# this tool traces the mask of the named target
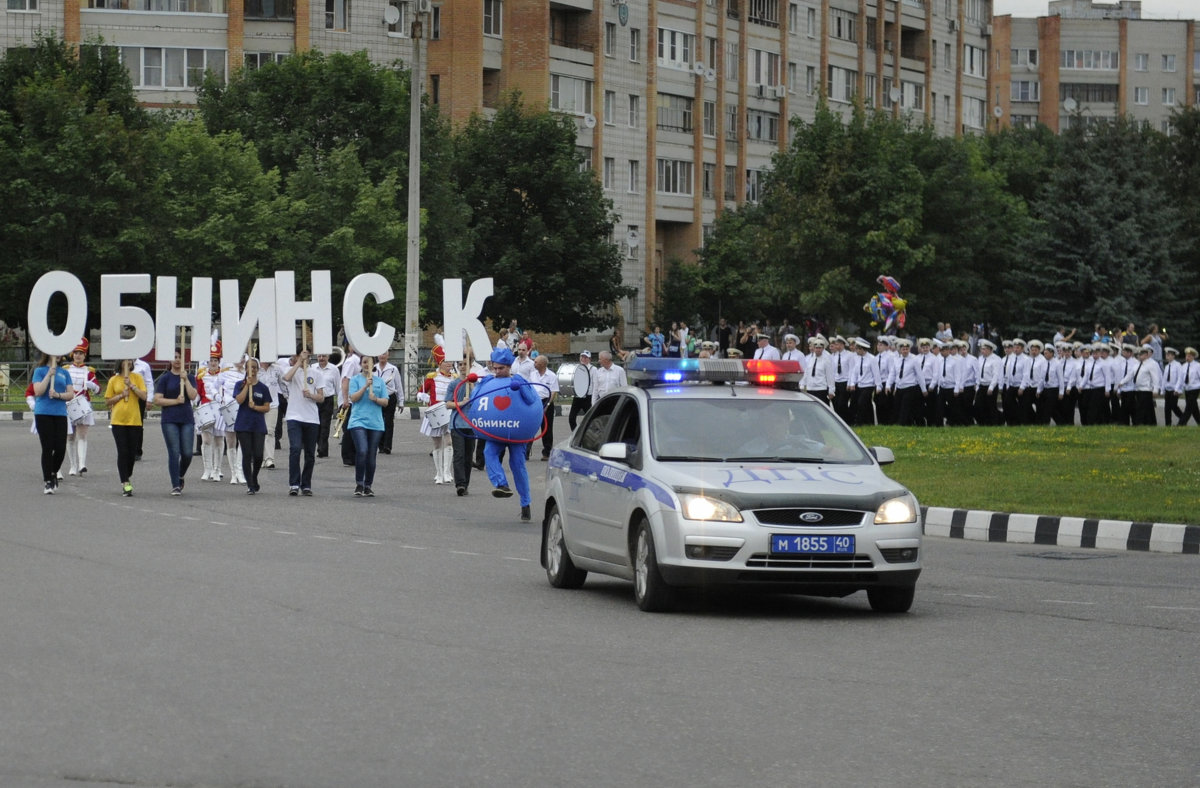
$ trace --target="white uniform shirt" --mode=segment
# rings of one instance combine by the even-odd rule
[[[1157,363],[1151,357],[1143,361],[1137,361],[1119,383],[1122,391],[1131,390],[1139,392],[1148,392],[1153,393],[1161,387],[1161,373]],[[1126,386],[1134,387],[1128,390]]]
[[[142,376],[145,382],[147,391],[147,403],[153,402],[154,392],[154,383],[152,370],[149,363],[140,358],[133,360],[132,371]]]
[[[778,349],[768,343],[765,347],[756,348],[754,356],[755,359],[772,360],[781,360],[781,355]]]
[[[527,356],[523,359],[518,356],[514,361],[511,367],[512,374],[517,375],[521,375],[526,381],[532,380],[536,372],[536,368],[534,360]]]
[[[825,353],[819,355],[812,353],[803,357],[802,364],[802,370],[803,374],[802,385],[804,391],[826,391],[834,388],[832,365],[829,355]]]
[[[614,364],[607,369],[601,364],[594,368],[592,376],[593,389],[591,402],[595,403],[602,397],[610,392],[627,385],[626,374],[623,368]]]
[[[1188,391],[1200,389],[1200,364],[1194,360],[1189,360],[1182,365],[1183,370],[1182,375],[1183,381],[1182,385],[1184,391]]]
[[[1160,393],[1172,392],[1178,394],[1183,392],[1183,381],[1182,366],[1178,360],[1173,360],[1165,364]]]
[[[386,389],[388,395],[398,395],[399,391],[400,376],[398,368],[388,360],[382,364],[377,364],[375,368],[375,374],[384,380]]]
[[[560,391],[557,374],[548,368],[544,375],[537,372],[535,367],[534,371],[526,379],[535,384],[534,389],[543,401],[543,404],[549,399],[552,393],[556,394]]]
[[[832,372],[832,379],[834,383],[844,383],[848,381],[850,364],[854,361],[855,355],[849,351],[844,350],[840,351],[827,351],[825,355],[830,358],[830,365]]]
[[[980,355],[976,363],[978,386],[986,387],[989,393],[993,392],[1001,382],[1002,374],[1002,362],[993,352],[986,355]]]
[[[341,374],[337,367],[330,363],[328,363],[322,368],[319,363],[310,365],[310,372],[319,383],[321,389],[327,398],[332,397],[336,397],[340,390]]]
[[[920,355],[915,356],[910,352],[907,356],[903,354],[898,354],[898,362],[889,373],[886,385],[887,389],[906,389],[918,386],[924,394],[927,390],[925,379],[920,366]]]
[[[850,374],[848,381],[848,387],[876,388],[879,380],[879,371],[876,357],[867,351],[860,355],[856,353],[856,358],[849,364]]]
[[[961,355],[957,357],[955,386],[954,390],[956,394],[962,393],[965,388],[970,387],[974,388],[978,386],[978,368],[973,357]]]
[[[298,367],[289,381],[285,381],[288,400],[288,406],[286,420],[305,423],[320,424],[320,418],[317,401],[304,396],[305,387],[311,391],[319,390],[321,385],[311,367],[307,370]]]
[[[338,393],[338,406],[340,407],[347,404],[347,395],[344,396],[343,388],[348,388],[348,381],[360,373],[362,369],[361,359],[359,355],[355,354],[348,354],[343,361],[341,368],[341,378],[345,386],[339,384]]]

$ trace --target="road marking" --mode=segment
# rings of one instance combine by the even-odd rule
[[[530,562],[534,559],[527,558],[506,556],[502,556],[503,560],[515,561],[524,562]]]
[[[999,597],[990,595],[958,593],[946,593],[944,596],[982,599],[995,599]]]
[[[362,544],[375,545],[382,545],[382,542],[368,540],[356,539],[355,538],[354,542]]]
[[[1044,599],[1039,601],[1044,603],[1073,605],[1086,606],[1093,606],[1097,603],[1090,602],[1069,600],[1064,600]]]
[[[198,522],[199,518],[187,516],[181,516],[181,519],[189,521]]]
[[[452,554],[464,555],[469,556],[482,556],[483,554],[475,552],[464,551],[454,550],[447,551]]]
[[[283,535],[297,535],[297,533],[288,531],[276,530],[272,533]]]
[[[159,516],[165,517],[172,518],[179,516],[173,513],[163,512],[159,514],[158,512]]]
[[[417,550],[424,550],[428,549],[427,547],[411,545],[399,545],[402,549]]]
[[[229,523],[217,521],[209,521],[209,524],[217,525],[221,526],[225,526],[229,525]]]
[[[340,540],[336,537],[321,535],[313,535],[313,538],[318,539],[332,541],[338,541]]]
[[[1155,609],[1173,611],[1200,611],[1200,608],[1196,607],[1178,606],[1170,606],[1148,605],[1147,609]]]

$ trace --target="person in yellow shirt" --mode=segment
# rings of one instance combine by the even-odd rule
[[[132,360],[123,360],[118,363],[117,371],[108,381],[105,393],[105,401],[110,410],[110,424],[117,451],[117,466],[124,497],[132,497],[133,490],[131,479],[136,459],[136,451],[142,440],[143,423],[139,402],[144,402],[147,397],[146,383],[141,375],[132,371]]]

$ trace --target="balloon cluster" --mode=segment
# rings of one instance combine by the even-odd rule
[[[906,300],[899,296],[900,283],[890,276],[882,275],[875,280],[882,286],[883,290],[873,295],[870,300],[863,308],[872,317],[871,326],[878,327],[882,324],[882,334],[894,334],[897,328],[904,328],[906,320]]]

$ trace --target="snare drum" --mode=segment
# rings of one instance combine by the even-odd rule
[[[225,426],[225,431],[233,431],[239,408],[239,404],[234,400],[230,400],[220,406],[221,416]]]
[[[73,399],[67,401],[67,415],[70,423],[77,424],[85,420],[93,411],[90,401],[84,396],[80,395],[76,395]]]
[[[561,395],[565,397],[582,398],[588,398],[591,392],[592,374],[593,368],[576,362],[569,362],[560,366],[557,373]]]
[[[200,405],[195,409],[194,414],[195,423],[198,428],[202,430],[210,429],[215,423],[217,419],[218,411],[216,403],[212,402],[208,402]]]
[[[422,414],[427,420],[430,428],[435,429],[441,428],[449,425],[452,416],[452,412],[443,401],[435,404],[423,409]]]

